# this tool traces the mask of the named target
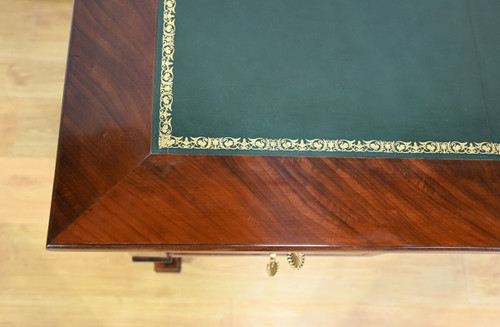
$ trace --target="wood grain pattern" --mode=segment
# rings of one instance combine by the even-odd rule
[[[500,161],[472,160],[443,160],[232,156],[150,155],[150,146],[156,2],[119,1],[78,0],[75,5],[75,14],[70,51],[51,219],[48,241],[48,248],[131,249],[146,248],[170,251],[244,251],[425,250],[500,250]]]
[[[0,113],[8,113],[0,118],[0,259],[0,326],[42,327],[47,326],[131,326],[164,325],[175,320],[175,326],[385,326],[401,326],[472,327],[497,326],[500,319],[499,254],[425,253],[388,254],[369,257],[308,257],[305,267],[299,272],[284,268],[274,280],[266,278],[265,267],[269,257],[257,256],[208,256],[183,258],[183,274],[154,274],[150,263],[133,263],[127,253],[46,252],[44,248],[55,158],[58,119],[53,119],[60,110],[72,0],[0,0],[0,65],[17,67],[28,61],[50,66],[59,73],[49,76],[50,86],[44,84],[44,70],[32,70],[25,77],[23,86],[7,74],[0,74],[0,84],[7,86],[0,98]],[[26,136],[25,127],[32,131]],[[2,101],[10,98],[18,101]]]
[[[88,1],[76,0],[74,7],[74,14],[65,87],[54,190],[54,203],[52,208],[49,239],[61,232],[129,172],[140,163],[149,152],[152,114],[152,93],[154,69],[154,51],[156,26],[153,22],[156,12],[156,0],[128,1],[126,6],[119,0],[102,1],[92,0]]]
[[[487,194],[499,194],[499,185],[485,181],[481,173],[485,170],[494,181],[500,179],[500,170],[494,161],[432,161],[392,159],[388,160],[254,157],[164,156],[156,155],[150,157],[119,183],[77,221],[54,240],[54,245],[68,243],[118,245],[132,249],[136,243],[166,250],[199,249],[209,245],[210,250],[228,248],[235,244],[234,250],[251,250],[255,246],[264,251],[287,250],[287,246],[298,246],[298,250],[308,251],[315,250],[331,251],[339,247],[360,250],[369,249],[380,250],[434,247],[457,248],[474,247],[494,248],[500,246],[500,240],[498,236],[500,203]]]

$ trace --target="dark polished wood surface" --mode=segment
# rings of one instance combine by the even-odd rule
[[[47,247],[61,249],[154,249],[168,251],[333,251],[347,250],[366,251],[405,250],[500,250],[500,161],[464,160],[375,159],[237,156],[150,155],[150,148],[156,21],[156,0],[109,0],[76,0],[53,197]]]
[[[143,160],[149,154],[152,114],[152,97],[154,61],[156,0],[136,1],[120,1],[76,0],[74,10],[61,122],[49,235],[49,240],[61,233]]]

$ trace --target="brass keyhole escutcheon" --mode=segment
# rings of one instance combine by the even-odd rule
[[[302,268],[305,262],[305,255],[302,253],[288,253],[287,256],[287,260],[290,266],[294,269],[298,270]]]
[[[267,273],[269,277],[274,278],[278,272],[279,270],[279,262],[276,261],[276,253],[271,253],[270,256],[270,262],[267,264],[266,269]]]

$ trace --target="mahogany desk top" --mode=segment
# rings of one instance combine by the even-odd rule
[[[500,161],[487,158],[380,158],[304,155],[208,154],[154,151],[154,122],[155,66],[157,49],[159,8],[157,0],[76,0],[70,46],[47,247],[53,249],[124,250],[155,250],[173,252],[269,252],[282,251],[325,252],[343,251],[446,250],[500,251]]]

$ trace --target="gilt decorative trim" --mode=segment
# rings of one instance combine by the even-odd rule
[[[181,136],[173,136],[172,116],[174,69],[174,59],[175,47],[174,43],[176,27],[175,20],[176,0],[164,0],[161,70],[159,120],[159,149],[228,150],[260,151],[341,152],[391,153],[408,154],[448,154],[471,155],[500,155],[500,143],[487,142],[433,141],[402,141],[330,139],[305,139],[283,138],[275,139],[263,138],[231,137]]]

